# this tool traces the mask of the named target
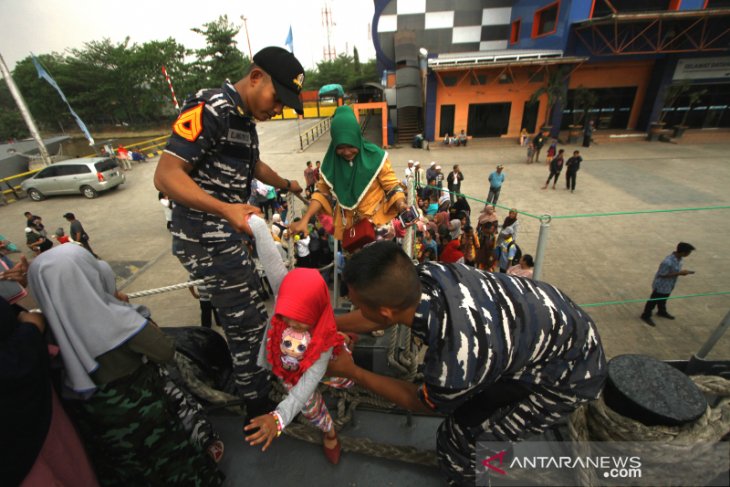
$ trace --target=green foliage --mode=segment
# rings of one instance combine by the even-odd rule
[[[553,108],[557,102],[564,104],[567,98],[567,85],[566,80],[570,72],[570,66],[561,66],[556,69],[553,69],[548,72],[548,76],[544,84],[537,89],[530,97],[529,103],[533,104],[537,102],[541,96],[546,95],[547,99],[547,107],[544,125],[549,125],[552,115]]]
[[[581,85],[574,91],[573,98],[573,110],[572,114],[574,126],[578,126],[584,120],[585,116],[591,108],[593,108],[598,101],[597,94]]]
[[[131,43],[128,38],[118,44],[106,39],[91,42],[62,54],[54,53],[37,55],[39,61],[61,88],[73,108],[93,133],[113,127],[136,127],[167,124],[176,116],[170,91],[161,69],[164,64],[170,76],[180,105],[200,88],[220,87],[226,78],[236,83],[250,67],[251,60],[240,52],[234,39],[241,28],[231,23],[225,15],[192,31],[205,37],[206,47],[192,52],[171,38],[139,44]],[[54,88],[38,76],[30,56],[16,64],[12,75],[42,133],[77,132],[76,122]],[[319,63],[316,69],[306,71],[304,89],[319,89],[323,84],[340,83],[346,90],[379,79],[374,59],[362,64],[355,49],[352,56],[343,54],[333,61]],[[0,82],[0,140],[28,136],[28,130],[5,84]]]
[[[360,63],[358,54],[356,48],[353,56],[342,54],[338,55],[336,59],[332,61],[323,61],[317,64],[317,71],[306,71],[304,90],[317,90],[327,84],[341,84],[346,91],[350,90],[367,82],[375,82],[379,80],[376,64],[375,60],[371,60],[364,64]]]
[[[202,77],[203,87],[219,87],[226,78],[234,82],[242,78],[247,70],[251,60],[244,56],[237,47],[234,38],[239,33],[240,28],[230,23],[226,15],[222,15],[215,21],[204,24],[202,28],[193,28],[192,31],[205,36],[207,46],[194,52],[198,59],[197,65],[202,68]]]

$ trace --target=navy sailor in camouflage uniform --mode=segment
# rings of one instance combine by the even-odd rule
[[[286,50],[276,47],[267,47],[257,53],[247,74],[235,84],[227,82],[219,89],[202,90],[188,100],[173,127],[173,132],[159,161],[154,180],[157,188],[175,201],[170,230],[173,236],[173,252],[190,274],[196,279],[207,278],[212,304],[216,308],[231,351],[238,393],[246,402],[248,414],[258,415],[268,411],[269,374],[256,366],[256,357],[267,318],[254,268],[244,240],[244,233],[251,233],[246,220],[251,213],[261,213],[258,209],[247,204],[253,178],[275,187],[300,193],[302,189],[297,182],[284,179],[259,158],[259,144],[255,121],[268,119],[281,113],[284,106],[290,106],[301,114],[304,109],[298,97],[304,80],[304,71],[298,60]]]
[[[476,472],[475,459],[476,441],[515,442],[539,433],[567,416],[581,404],[599,397],[606,375],[605,357],[595,325],[591,318],[558,289],[545,283],[503,274],[486,273],[461,264],[428,263],[415,267],[399,247],[391,243],[375,243],[354,255],[343,273],[351,300],[360,310],[337,321],[340,331],[363,332],[384,328],[397,323],[412,327],[412,335],[428,346],[423,365],[424,383],[419,385],[379,375],[356,366],[347,353],[329,365],[328,374],[352,379],[358,384],[409,410],[444,414],[446,418],[438,430],[437,447],[440,467],[451,485],[474,485]]]

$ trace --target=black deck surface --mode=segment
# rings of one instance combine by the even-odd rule
[[[225,454],[220,465],[227,478],[226,485],[231,486],[271,487],[286,486],[403,486],[432,487],[445,485],[437,469],[391,460],[387,460],[343,451],[340,463],[336,466],[328,463],[320,446],[288,437],[284,435],[275,440],[266,452],[261,452],[259,448],[249,446],[243,439],[241,418],[231,416],[212,416],[211,420],[218,430],[225,445]],[[375,441],[435,450],[436,430],[442,419],[438,418],[414,416],[412,426],[407,426],[405,415],[360,411],[356,411],[354,425],[349,425],[339,434],[351,437],[366,437]]]

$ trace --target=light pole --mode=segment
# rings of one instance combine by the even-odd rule
[[[425,140],[426,138],[427,107],[427,94],[426,87],[427,89],[428,50],[423,47],[419,49],[420,61],[419,66],[421,71],[422,91],[422,133]]]
[[[252,62],[253,59],[250,41],[249,34],[247,27],[247,19],[244,14],[239,17],[242,19],[246,35],[249,53],[249,58]]]

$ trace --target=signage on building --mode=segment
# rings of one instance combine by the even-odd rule
[[[714,57],[712,58],[704,58],[682,59],[678,61],[674,74],[673,80],[710,79],[730,79],[730,57]]]

